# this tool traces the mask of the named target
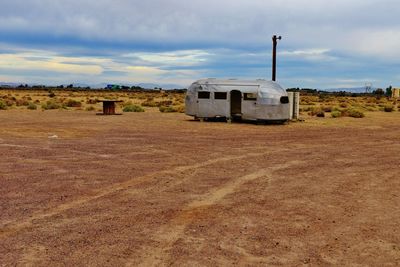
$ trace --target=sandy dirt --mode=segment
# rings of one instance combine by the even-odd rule
[[[400,266],[400,141],[400,113],[368,113],[366,119],[309,119],[305,122],[282,125],[231,124],[211,122],[196,122],[182,114],[163,114],[154,111],[109,117],[97,116],[90,112],[70,111],[32,111],[10,110],[0,112],[0,266],[263,266],[270,265],[293,266],[305,265],[320,266],[340,265],[367,266]]]

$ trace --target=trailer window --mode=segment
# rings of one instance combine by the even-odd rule
[[[257,94],[255,93],[244,93],[244,100],[257,100]]]
[[[198,92],[198,98],[201,99],[209,99],[210,97],[210,92],[202,91],[200,92]]]
[[[226,100],[227,98],[227,93],[225,92],[215,92],[214,94],[214,98],[220,100]]]
[[[289,102],[289,97],[285,96],[283,96],[280,98],[280,102],[283,104],[288,104]]]

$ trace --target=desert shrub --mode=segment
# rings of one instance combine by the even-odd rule
[[[88,111],[94,111],[95,109],[96,108],[92,106],[88,106],[88,108],[87,106],[85,110]]]
[[[185,105],[177,105],[179,106],[175,106],[175,108],[176,112],[183,113],[185,113]]]
[[[15,100],[17,101],[15,102],[17,106],[27,106],[29,105],[29,101],[25,99],[17,99],[19,100]]]
[[[11,98],[4,98],[3,103],[8,107],[12,107],[15,103],[13,99]]]
[[[314,107],[310,109],[309,115],[314,116],[321,117],[325,117],[325,114],[322,108],[320,107]]]
[[[174,99],[173,104],[174,105],[179,105],[184,104],[184,100],[182,99]]]
[[[132,104],[128,104],[130,105],[126,105],[123,109],[123,112],[143,112],[145,111],[141,106]]]
[[[338,110],[333,110],[331,113],[331,117],[333,118],[337,118],[342,116],[342,112]]]
[[[165,113],[170,113],[177,112],[177,111],[174,107],[170,106],[160,106],[159,109],[160,112]]]
[[[144,101],[141,105],[147,107],[157,107],[158,105],[158,103],[152,100],[148,101],[150,100],[148,100]]]
[[[49,91],[48,97],[52,98],[56,96],[54,92],[53,91]]]
[[[319,101],[318,100],[310,98],[311,97],[306,96],[304,98],[303,96],[300,100],[300,104],[303,105],[315,105],[315,102]]]
[[[377,107],[375,106],[370,106],[366,105],[368,106],[364,107],[365,110],[370,111],[376,111],[377,109]]]
[[[130,100],[126,101],[123,101],[122,105],[123,107],[131,105],[133,105],[133,102]]]
[[[36,110],[37,108],[36,104],[35,104],[31,102],[30,102],[27,107],[27,109],[32,110]]]
[[[42,104],[42,109],[46,110],[57,109],[61,108],[61,105],[56,102],[52,100],[47,101],[45,104]]]
[[[7,105],[5,104],[6,103],[0,100],[0,110],[6,110],[7,109]]]
[[[184,113],[185,111],[185,107],[184,105],[181,105],[177,106],[161,106],[159,107],[159,111],[163,113],[176,113],[174,112],[180,113]]]
[[[82,105],[82,103],[78,101],[71,99],[70,99],[66,102],[66,106],[69,107],[81,107]]]
[[[99,101],[97,99],[87,99],[86,104],[95,104]]]
[[[313,108],[314,107],[307,106],[305,107],[300,107],[300,112],[308,112],[312,110]]]
[[[375,103],[371,103],[367,102],[365,105],[366,108],[372,108],[376,109],[376,105],[377,106]]]
[[[158,106],[160,107],[161,106],[169,106],[173,104],[173,101],[169,100],[166,100],[158,102]]]
[[[349,117],[357,118],[361,118],[365,117],[365,114],[361,111],[357,109],[352,109],[354,108],[343,111],[344,114]]]
[[[387,112],[392,112],[394,110],[394,106],[390,104],[384,106],[384,111]]]

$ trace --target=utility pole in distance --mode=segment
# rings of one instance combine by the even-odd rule
[[[277,46],[278,40],[280,40],[283,38],[280,36],[275,35],[272,37],[273,43],[273,54],[272,71],[272,81],[276,81],[276,64],[277,50]]]

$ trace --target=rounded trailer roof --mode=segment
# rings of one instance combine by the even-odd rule
[[[235,90],[239,90],[243,92],[265,92],[279,94],[286,94],[286,91],[277,83],[273,81],[261,80],[251,80],[221,79],[202,79],[195,82],[190,86],[188,90],[197,91],[219,91],[223,92]]]

